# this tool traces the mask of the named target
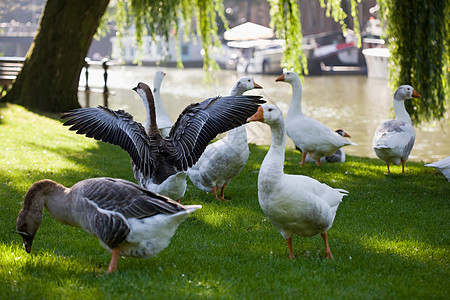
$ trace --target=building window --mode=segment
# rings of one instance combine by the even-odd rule
[[[181,50],[181,54],[184,55],[188,55],[189,53],[189,48],[187,44],[186,44],[182,46]]]

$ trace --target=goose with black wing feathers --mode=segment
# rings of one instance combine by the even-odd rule
[[[157,126],[154,99],[150,87],[146,84],[141,82],[133,89],[149,103],[150,125],[147,132],[141,124],[134,121],[132,116],[126,112],[121,110],[116,111],[100,106],[96,108],[83,108],[71,110],[62,114],[61,118],[69,120],[64,123],[71,130],[76,130],[78,134],[82,134],[95,139],[117,145],[129,153],[135,177],[139,184],[143,187],[154,192],[179,200],[184,195],[186,188],[186,170],[197,161],[210,141],[218,134],[234,128],[246,123],[246,119],[255,113],[260,104],[265,103],[261,96],[239,96],[215,97],[187,106],[179,116],[167,137],[162,136]]]

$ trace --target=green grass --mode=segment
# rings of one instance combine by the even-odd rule
[[[57,115],[47,116],[36,114],[16,105],[0,104],[0,299],[52,299],[57,298],[98,299],[119,298],[142,299],[214,298],[315,299],[447,299],[450,291],[449,275],[449,239],[450,185],[442,174],[417,162],[407,162],[406,175],[402,176],[400,167],[391,167],[392,174],[388,176],[383,161],[348,155],[346,164],[327,164],[320,168],[311,164],[299,167],[300,154],[287,150],[285,173],[308,175],[333,187],[347,189],[349,194],[340,205],[333,227],[329,231],[329,241],[335,260],[324,260],[324,245],[320,236],[309,238],[294,237],[293,242],[296,259],[289,261],[286,243],[260,209],[257,198],[257,172],[268,147],[252,145],[249,162],[241,174],[231,182],[226,192],[228,202],[222,203],[194,187],[190,182],[182,204],[203,204],[202,208],[181,224],[170,245],[157,256],[150,259],[121,258],[117,274],[105,274],[111,255],[99,245],[98,241],[82,230],[60,224],[45,213],[30,255],[24,251],[20,236],[15,233],[15,221],[26,191],[37,180],[49,178],[68,186],[87,178],[101,176],[117,177],[134,181],[128,155],[118,147],[92,140],[76,134],[63,127]]]

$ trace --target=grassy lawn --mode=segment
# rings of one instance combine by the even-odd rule
[[[325,251],[322,237],[302,238],[294,235],[293,244],[296,258],[289,261],[287,245],[282,237],[266,218],[259,206],[257,196],[258,169],[269,147],[252,145],[249,161],[242,173],[231,182],[226,192],[228,202],[222,203],[189,184],[182,204],[203,204],[202,208],[181,224],[170,245],[157,256],[150,259],[123,258],[119,260],[117,274],[106,275],[110,254],[102,248],[96,239],[79,229],[60,224],[46,213],[33,245],[32,254],[25,253],[20,236],[15,231],[15,221],[27,189],[37,180],[49,178],[68,186],[87,178],[102,176],[123,178],[134,182],[128,154],[116,146],[98,142],[76,134],[63,127],[56,115],[45,116],[33,113],[17,105],[0,104],[0,299],[106,298],[157,299],[197,298],[250,299],[260,298],[269,299],[447,299],[450,292],[450,234],[450,185],[442,174],[417,162],[408,162],[405,176],[401,176],[401,167],[393,166],[388,177],[384,161],[348,155],[346,164],[325,164],[321,169],[312,164],[299,168],[300,154],[293,151],[286,151],[285,173],[308,175],[333,187],[347,189],[349,194],[340,205],[333,227],[328,231],[333,260],[324,260]]]

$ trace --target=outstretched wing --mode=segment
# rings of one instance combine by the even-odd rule
[[[194,164],[195,164],[211,140],[215,138],[218,134],[232,129],[246,123],[246,120],[256,112],[260,104],[266,103],[261,96],[228,96],[226,97],[216,97],[207,99],[200,103],[190,105],[180,114],[169,135],[165,140],[167,141],[167,147],[170,152],[175,154],[175,165],[181,170],[185,171]]]
[[[87,108],[74,109],[61,114],[61,119],[70,119],[62,125],[71,126],[69,130],[77,131],[76,134],[83,134],[87,137],[120,146],[124,150],[128,152],[133,161],[145,175],[151,173],[152,164],[151,157],[151,151],[154,151],[150,144],[149,139],[142,125],[134,121],[132,115],[122,110],[114,111],[106,107],[99,106],[95,108],[91,107]]]

